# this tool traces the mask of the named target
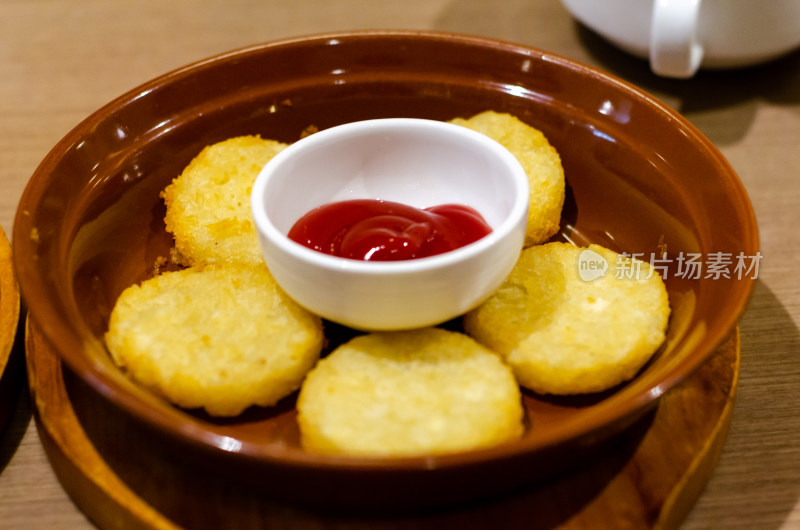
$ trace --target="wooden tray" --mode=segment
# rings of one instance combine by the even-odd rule
[[[0,228],[0,430],[1,432],[16,405],[18,394],[24,380],[22,348],[14,348],[17,334],[20,311],[20,294],[13,267],[11,247],[5,233]]]
[[[693,376],[663,398],[657,409],[635,424],[591,462],[543,483],[502,498],[489,499],[479,505],[422,513],[395,514],[331,512],[280,503],[176,461],[153,444],[146,434],[64,367],[43,336],[29,323],[26,329],[26,354],[30,388],[39,433],[54,471],[71,498],[90,519],[102,528],[335,528],[340,529],[543,528],[675,528],[680,524],[705,486],[717,462],[729,427],[739,371],[739,337],[736,329],[714,355]]]

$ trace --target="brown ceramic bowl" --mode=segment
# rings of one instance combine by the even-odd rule
[[[735,327],[753,287],[752,273],[738,280],[731,264],[726,279],[678,277],[678,256],[696,254],[704,262],[715,255],[753,257],[757,252],[757,227],[748,198],[736,174],[714,146],[683,118],[642,91],[609,75],[552,54],[509,43],[451,34],[408,32],[362,32],[307,37],[260,45],[217,56],[169,73],[127,93],[90,116],[60,141],[37,169],[22,197],[14,228],[15,258],[21,287],[32,318],[72,371],[118,408],[152,432],[153,438],[200,465],[255,483],[270,493],[313,502],[372,504],[385,502],[435,504],[487,494],[538,479],[565,466],[585,449],[620,432],[658,403],[659,397],[686,378]],[[666,280],[673,312],[665,345],[633,381],[605,394],[556,400],[527,393],[523,396],[530,427],[519,442],[462,454],[389,460],[319,456],[299,448],[292,398],[270,410],[252,410],[233,420],[219,421],[172,407],[131,382],[110,362],[102,338],[113,303],[123,288],[150,275],[157,257],[166,255],[171,243],[162,221],[164,210],[158,194],[204,146],[235,135],[255,134],[291,143],[309,126],[324,127],[367,118],[404,116],[442,119],[471,115],[486,109],[510,112],[543,131],[562,155],[569,190],[559,238],[582,244],[593,242],[645,257],[666,250],[669,263]]]

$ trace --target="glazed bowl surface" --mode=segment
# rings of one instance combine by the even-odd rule
[[[711,142],[681,116],[641,90],[607,74],[550,53],[511,43],[469,36],[431,32],[381,31],[318,35],[267,43],[219,55],[167,74],[128,92],[88,117],[56,145],[34,173],[22,197],[14,227],[14,255],[20,286],[33,323],[55,347],[70,370],[160,442],[175,447],[175,454],[239,480],[249,480],[271,494],[314,502],[374,505],[388,498],[401,505],[436,504],[494,493],[537,480],[570,464],[578,455],[625,429],[657,404],[660,397],[690,375],[734,329],[754,286],[753,271],[736,266],[758,255],[757,225],[746,193],[732,168]],[[127,379],[112,363],[103,342],[109,314],[121,290],[152,275],[159,260],[168,254],[173,243],[163,224],[164,206],[158,194],[204,146],[238,135],[255,134],[291,144],[310,127],[320,130],[358,120],[397,117],[442,120],[470,116],[485,110],[510,113],[542,131],[561,156],[568,186],[558,240],[600,244],[616,251],[660,260],[672,310],[666,342],[633,381],[600,395],[555,399],[523,392],[528,427],[521,440],[488,449],[444,456],[392,459],[332,457],[307,453],[300,446],[292,397],[271,409],[250,410],[238,418],[223,421],[173,407]],[[332,325],[326,328],[332,345],[350,336],[350,330]],[[687,271],[687,257],[704,268]]]

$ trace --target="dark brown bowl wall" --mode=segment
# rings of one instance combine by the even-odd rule
[[[562,156],[569,189],[559,238],[581,243],[596,242],[616,250],[648,256],[665,249],[673,259],[681,252],[756,255],[757,227],[747,196],[732,169],[710,142],[682,118],[639,90],[607,75],[544,52],[507,43],[436,33],[376,32],[311,37],[257,46],[212,58],[161,77],[117,99],[82,122],[53,149],[34,174],[24,194],[16,220],[14,236],[16,267],[30,314],[76,374],[121,409],[182,444],[200,448],[223,465],[233,454],[260,469],[302,469],[305,475],[327,470],[357,481],[377,469],[382,475],[468,467],[549,452],[565,442],[587,445],[615,433],[654,404],[658,397],[703,362],[737,322],[752,288],[752,279],[678,279],[673,262],[666,279],[673,311],[665,347],[635,380],[614,393],[577,400],[551,400],[525,394],[531,427],[520,442],[477,453],[391,462],[326,458],[299,450],[291,405],[281,411],[255,412],[237,421],[220,422],[174,409],[125,379],[109,360],[101,341],[110,311],[120,290],[151,275],[158,257],[167,255],[171,242],[163,224],[163,206],[158,194],[204,146],[235,135],[256,134],[286,142],[297,140],[304,130],[370,118],[404,116],[444,120],[488,109],[511,113],[543,131]]]

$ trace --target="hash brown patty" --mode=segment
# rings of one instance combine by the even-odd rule
[[[309,373],[300,391],[297,406],[303,446],[314,452],[368,456],[404,456],[440,454],[484,447],[515,439],[523,433],[523,412],[519,388],[511,372],[498,355],[486,349],[464,334],[436,328],[361,335],[338,347]]]
[[[670,310],[666,287],[657,271],[652,271],[648,263],[623,256],[597,245],[581,248],[565,243],[549,243],[525,249],[508,278],[488,300],[464,317],[465,330],[479,342],[501,354],[512,368],[521,385],[542,394],[577,394],[603,391],[632,378],[664,341]],[[606,274],[592,279],[581,278],[581,256],[607,262]]]
[[[210,415],[236,416],[251,405],[269,406],[299,388],[303,378],[319,357],[323,341],[321,320],[300,307],[280,290],[265,266],[253,267],[239,264],[185,269],[166,273],[128,288],[119,296],[111,315],[105,342],[115,363],[136,381],[184,408],[204,408]]]

